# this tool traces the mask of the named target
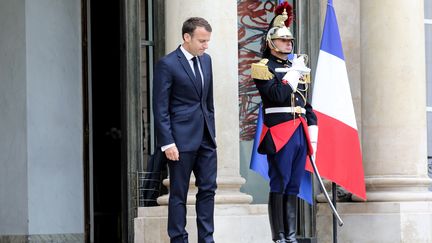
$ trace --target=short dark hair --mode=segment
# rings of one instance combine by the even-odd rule
[[[182,39],[185,33],[187,33],[191,36],[193,36],[193,33],[197,27],[204,27],[206,31],[211,32],[212,32],[212,28],[210,24],[204,18],[198,17],[190,17],[192,18],[188,18],[183,24],[182,29]]]

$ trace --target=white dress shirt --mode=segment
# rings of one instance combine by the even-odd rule
[[[188,61],[192,71],[194,74],[195,75],[193,64],[193,60],[192,59],[194,56],[191,54],[190,54],[181,44],[180,49],[185,56]],[[197,58],[199,71],[201,75],[201,77],[204,77],[202,71],[200,61],[198,57],[197,55]],[[203,80],[201,80],[202,88],[204,88],[204,84]]]

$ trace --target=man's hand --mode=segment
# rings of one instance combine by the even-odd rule
[[[176,146],[172,146],[174,147],[171,147],[166,150],[165,149],[165,154],[168,159],[172,161],[179,161],[179,154],[178,150]]]

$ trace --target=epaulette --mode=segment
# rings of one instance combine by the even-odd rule
[[[265,58],[258,62],[251,65],[251,77],[254,79],[265,80],[269,80],[273,78],[273,74],[269,71],[267,64],[269,60]]]

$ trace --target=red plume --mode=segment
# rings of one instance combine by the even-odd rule
[[[275,14],[277,15],[281,15],[283,12],[285,8],[287,13],[288,14],[288,18],[285,22],[285,24],[288,28],[291,25],[294,19],[293,8],[286,0],[285,2],[281,3],[275,10]]]

